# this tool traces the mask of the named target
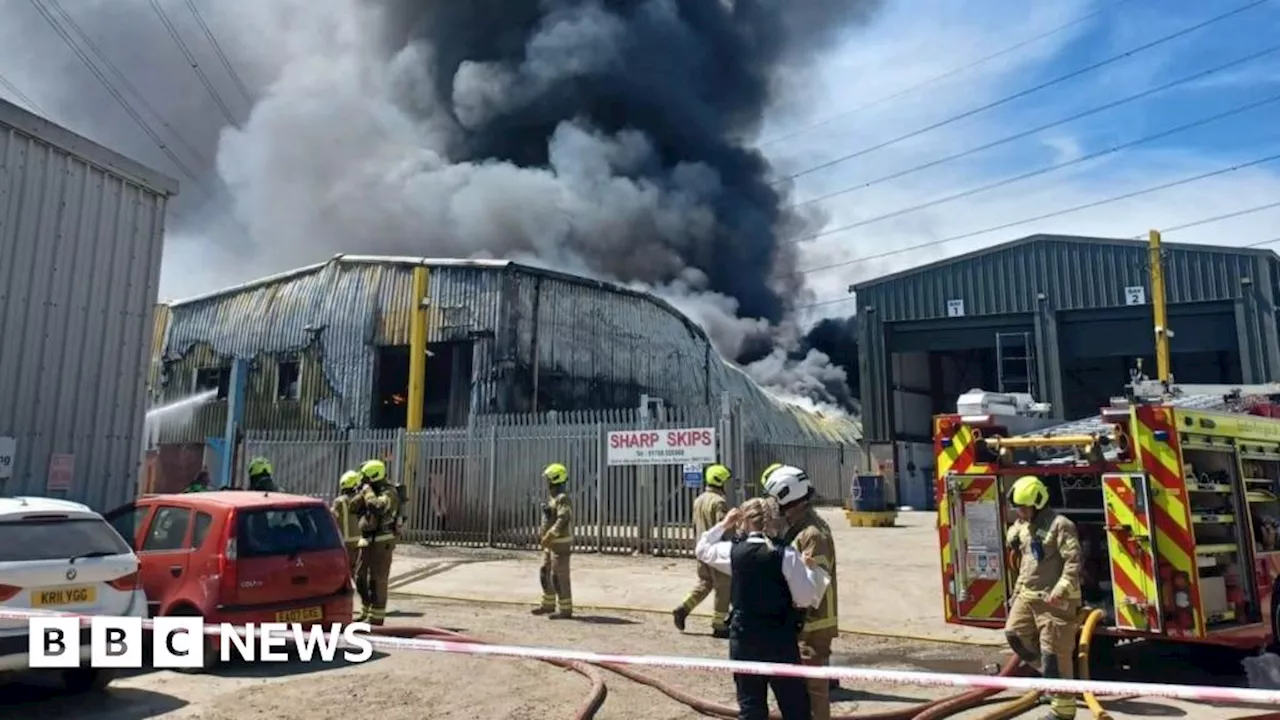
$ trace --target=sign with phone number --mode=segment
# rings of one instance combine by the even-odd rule
[[[607,464],[611,466],[629,465],[708,464],[716,462],[716,428],[687,428],[685,429],[623,431],[609,432],[607,436]]]

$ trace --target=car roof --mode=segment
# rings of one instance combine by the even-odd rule
[[[43,497],[15,496],[17,497],[0,497],[0,520],[17,516],[46,513],[64,514],[69,516],[87,518],[101,518],[100,514],[83,504],[63,499]]]
[[[196,507],[213,505],[226,508],[243,508],[247,509],[264,508],[285,505],[313,505],[324,506],[323,501],[309,496],[285,493],[237,490],[145,495],[139,501],[160,502]]]

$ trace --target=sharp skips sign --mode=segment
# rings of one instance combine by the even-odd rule
[[[611,466],[628,465],[707,464],[716,462],[716,428],[707,428],[617,431],[607,433],[607,463]]]

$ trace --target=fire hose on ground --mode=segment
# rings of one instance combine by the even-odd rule
[[[1091,642],[1097,626],[1104,616],[1103,611],[1095,609],[1090,611],[1080,630],[1077,652],[1077,678],[1085,680],[1089,679],[1089,669]],[[1037,691],[1029,691],[1015,700],[983,716],[978,720],[1010,720],[1032,709],[1040,702],[1041,694]],[[1083,698],[1085,705],[1097,720],[1112,720],[1112,716],[1106,711],[1093,693],[1084,693]]]
[[[555,666],[573,670],[591,680],[591,690],[575,714],[574,720],[593,720],[607,698],[607,687],[598,668],[603,668],[639,684],[655,689],[672,699],[704,715],[728,719],[737,718],[738,708],[696,697],[657,679],[634,670],[627,666],[608,663],[594,664],[549,659],[543,661]],[[979,705],[998,694],[1000,690],[980,688],[951,697],[938,699],[902,709],[831,716],[833,720],[941,720]],[[481,640],[440,628],[397,626],[374,627],[374,634],[405,638],[442,639],[478,644],[488,644]],[[1007,676],[1017,675],[1022,665],[1015,655],[1001,668],[1000,675]],[[781,720],[780,714],[772,713],[769,720]]]

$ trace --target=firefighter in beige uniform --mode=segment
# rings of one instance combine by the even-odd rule
[[[803,556],[811,557],[817,566],[826,571],[830,582],[819,604],[807,611],[799,640],[801,660],[804,665],[829,666],[833,641],[838,635],[836,552],[832,532],[829,526],[816,512],[811,504],[816,492],[804,470],[793,466],[776,464],[766,469],[762,477],[765,493],[777,501],[789,526],[785,539]],[[830,698],[832,683],[825,679],[806,680],[813,720],[829,720],[831,716]]]
[[[389,587],[389,579],[396,541],[399,506],[399,495],[388,481],[386,464],[376,459],[365,462],[360,469],[362,488],[353,501],[353,509],[358,513],[361,535],[356,577],[357,590],[362,600],[362,609],[358,619],[374,625],[384,625]]]
[[[716,638],[725,639],[729,637],[727,618],[730,601],[730,577],[715,570],[705,563],[697,562],[697,583],[678,608],[672,611],[674,624],[680,631],[684,631],[688,615],[709,595],[713,594],[712,636]],[[731,477],[731,471],[724,465],[715,464],[708,467],[704,474],[705,489],[695,500],[693,506],[693,517],[696,537],[700,537],[723,520],[728,510],[726,495],[726,485]]]
[[[1005,630],[1007,640],[1012,650],[1026,663],[1040,666],[1043,677],[1069,679],[1073,677],[1073,660],[1081,599],[1080,585],[1081,553],[1077,530],[1072,521],[1048,508],[1049,494],[1044,482],[1033,476],[1024,476],[1015,482],[1010,492],[1011,501],[1019,517],[1009,529],[1006,539],[1011,549],[1020,554],[1019,566]],[[1076,702],[1072,695],[1056,694],[1050,697],[1050,710],[1045,720],[1058,720],[1075,718]]]
[[[570,501],[565,491],[569,473],[565,465],[553,462],[543,470],[543,478],[547,484],[549,497],[543,509],[543,520],[540,531],[540,545],[544,551],[543,563],[539,573],[542,592],[540,605],[531,612],[536,615],[547,615],[552,619],[568,619],[573,615],[570,569],[570,561],[573,539],[572,510]]]
[[[339,485],[340,491],[331,503],[331,511],[337,522],[348,555],[349,567],[353,577],[355,577],[361,534],[359,527],[359,516],[352,508],[352,503],[362,483],[362,475],[356,471],[348,471],[341,476]]]

